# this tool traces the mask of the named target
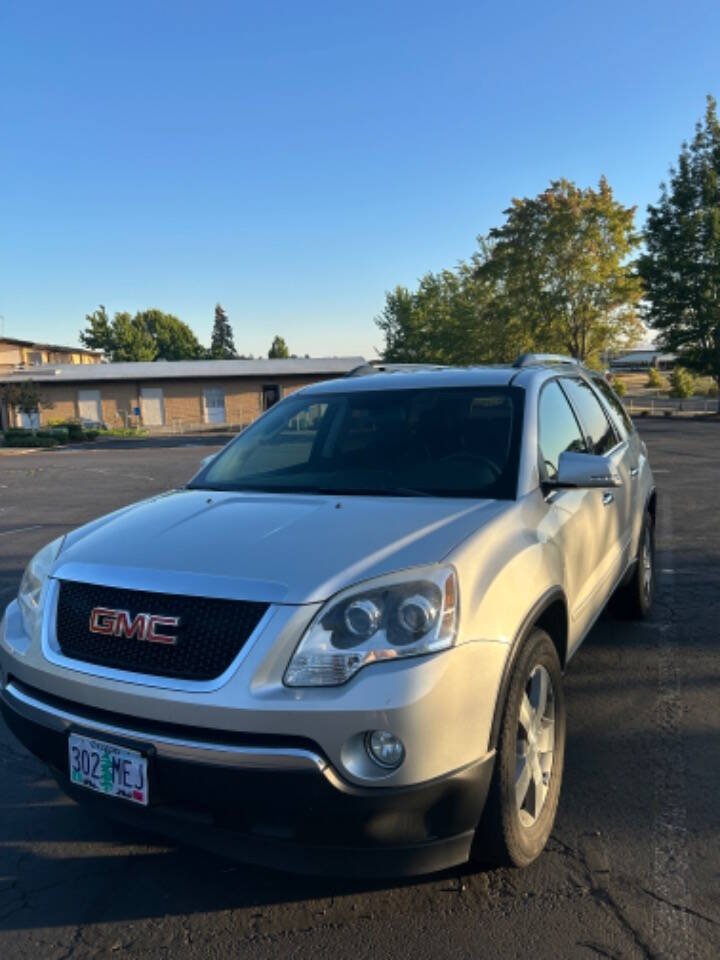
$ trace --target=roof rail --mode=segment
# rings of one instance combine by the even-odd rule
[[[368,362],[352,369],[343,376],[348,377],[356,377],[380,373],[407,372],[412,372],[426,370],[440,370],[446,368],[441,364],[385,363]]]
[[[533,353],[529,352],[520,355],[512,365],[516,368],[520,368],[528,366],[549,364],[547,365],[558,364],[581,365],[580,361],[576,358],[566,355],[546,353]]]

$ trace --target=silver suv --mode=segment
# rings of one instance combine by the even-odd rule
[[[49,764],[64,791],[106,813],[252,862],[307,871],[380,874],[424,873],[473,859],[526,866],[542,851],[553,825],[562,779],[566,717],[562,673],[611,596],[622,615],[646,618],[652,602],[656,497],[645,446],[606,379],[565,358],[528,355],[508,367],[373,369],[299,390],[275,406],[202,467],[188,485],[109,514],[50,543],[31,560],[0,627],[0,698],[7,723],[24,745]]]

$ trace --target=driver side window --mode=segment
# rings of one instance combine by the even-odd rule
[[[556,479],[560,454],[564,452],[588,452],[580,428],[573,412],[564,394],[557,381],[552,381],[543,388],[540,396],[538,422],[541,478],[551,481]]]

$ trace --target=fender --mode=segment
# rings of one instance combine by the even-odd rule
[[[541,616],[556,600],[561,600],[565,608],[568,619],[566,597],[561,587],[557,586],[549,589],[539,598],[525,616],[512,644],[506,660],[498,690],[490,735],[489,746],[490,751],[496,749],[507,693],[516,659],[525,641]]]

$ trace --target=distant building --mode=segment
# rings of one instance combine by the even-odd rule
[[[43,366],[0,373],[0,385],[31,380],[39,387],[41,400],[51,404],[30,415],[8,410],[0,411],[0,417],[6,426],[43,426],[50,420],[80,419],[115,426],[138,425],[160,432],[197,428],[206,425],[245,426],[284,396],[308,384],[344,375],[366,362],[362,357],[266,360],[219,360],[173,361]]]
[[[677,358],[675,354],[663,353],[660,349],[646,348],[627,351],[610,358],[609,365],[611,370],[619,372],[625,371],[630,372],[634,371],[639,372],[646,371],[652,367],[662,370],[671,370],[675,364]]]
[[[12,338],[0,337],[0,373],[23,367],[32,367],[55,364],[99,364],[102,359],[102,353],[78,347],[69,347]]]

